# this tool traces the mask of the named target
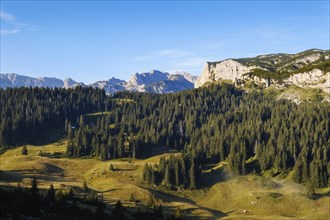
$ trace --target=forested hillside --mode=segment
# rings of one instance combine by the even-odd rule
[[[1,120],[0,133],[0,146],[14,146],[18,144],[31,143],[40,137],[40,133],[49,130],[56,128],[63,127],[65,119],[74,120],[82,114],[89,112],[98,111],[104,109],[105,92],[100,90],[78,87],[75,89],[62,89],[56,88],[52,89],[46,88],[33,88],[14,88],[0,89],[0,116]]]
[[[199,187],[202,165],[209,160],[218,161],[227,161],[231,170],[236,174],[260,173],[269,170],[274,173],[279,173],[293,170],[293,178],[296,182],[303,183],[307,182],[314,187],[324,187],[330,184],[330,107],[328,103],[303,103],[299,105],[284,100],[275,101],[260,93],[247,93],[237,90],[234,86],[223,84],[167,95],[121,92],[107,98],[100,90],[78,88],[73,90],[27,89],[15,89],[1,90],[1,145],[11,145],[37,137],[38,131],[56,126],[61,127],[66,130],[68,136],[67,157],[91,156],[104,160],[116,158],[143,156],[148,147],[169,147],[184,152],[177,157],[162,158],[158,166],[146,165],[143,177],[146,182],[152,184],[165,184],[170,190],[174,187],[193,188]],[[94,114],[85,114],[89,112],[99,112]]]

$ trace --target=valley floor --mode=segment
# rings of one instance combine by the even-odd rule
[[[316,219],[330,219],[330,188],[317,189],[315,199],[308,199],[305,195],[305,189],[302,185],[291,182],[288,178],[275,178],[250,175],[244,176],[233,176],[227,169],[225,163],[216,164],[203,171],[203,187],[199,190],[169,191],[162,187],[154,187],[141,184],[142,169],[145,163],[158,163],[160,157],[176,153],[160,151],[159,155],[139,160],[131,160],[125,159],[102,162],[95,159],[73,159],[63,158],[59,156],[65,152],[66,142],[62,141],[43,146],[28,146],[28,156],[21,155],[21,146],[0,155],[0,187],[17,186],[18,182],[23,187],[30,187],[32,177],[36,177],[39,188],[48,189],[50,184],[54,184],[55,189],[70,187],[82,187],[83,181],[87,182],[88,187],[94,189],[105,200],[109,209],[119,199],[128,210],[147,209],[145,205],[150,194],[154,195],[157,204],[162,204],[165,216],[171,215],[178,207],[188,218],[199,219]],[[138,203],[129,202],[132,194]],[[111,163],[115,167],[113,171],[108,170]],[[39,156],[41,150],[43,156]]]

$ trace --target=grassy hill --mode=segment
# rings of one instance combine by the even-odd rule
[[[273,177],[249,175],[245,176],[235,176],[230,173],[225,162],[205,166],[203,172],[203,186],[200,190],[170,191],[160,186],[156,187],[148,186],[141,183],[142,170],[145,163],[158,163],[160,157],[172,154],[177,154],[177,152],[166,152],[166,149],[159,149],[146,159],[134,160],[125,159],[102,162],[93,158],[79,159],[62,158],[66,148],[66,141],[64,140],[52,144],[41,146],[27,146],[28,156],[21,155],[21,146],[7,151],[0,156],[1,166],[0,183],[1,187],[14,186],[20,183],[22,187],[30,187],[31,177],[36,177],[40,188],[48,189],[50,184],[54,184],[55,189],[62,189],[72,185],[75,189],[82,186],[84,179],[89,187],[100,193],[103,192],[104,201],[111,207],[117,200],[121,200],[128,210],[144,209],[150,194],[154,195],[156,203],[163,205],[164,215],[169,216],[179,207],[182,213],[185,213],[187,217],[192,217],[198,219],[291,219],[301,218],[314,219],[330,219],[329,207],[330,201],[329,188],[317,189],[315,199],[308,199],[305,195],[305,189],[302,185],[290,182],[290,174],[286,179]],[[132,194],[138,202],[131,202],[130,198]],[[108,169],[111,163],[114,168],[113,172]],[[43,156],[39,156],[41,150]]]

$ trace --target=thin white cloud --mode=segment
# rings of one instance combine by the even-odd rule
[[[12,22],[15,20],[15,16],[12,15],[8,13],[1,11],[0,12],[0,16],[1,20]]]
[[[13,15],[3,11],[0,11],[1,25],[1,36],[11,35],[19,33],[23,31],[37,31],[40,29],[39,26],[35,25],[18,22],[17,21],[16,17]]]
[[[21,30],[17,28],[12,29],[9,30],[1,29],[1,35],[5,36],[6,35],[16,34],[20,32],[21,32]]]

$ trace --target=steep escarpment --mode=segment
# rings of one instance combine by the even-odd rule
[[[263,88],[271,87],[276,89],[283,88],[293,85],[303,88],[309,88],[320,89],[323,93],[330,94],[330,51],[328,50],[311,49],[297,54],[275,54],[263,55],[252,58],[232,59],[216,62],[207,62],[205,65],[202,73],[195,83],[195,89],[209,83],[228,81],[244,87],[247,85],[254,87]]]
[[[242,78],[243,74],[244,74],[250,71],[255,68],[257,67],[253,66],[248,66],[236,61],[232,59],[228,59],[221,62],[207,62],[204,67],[202,74],[196,81],[195,84],[196,89],[206,83],[215,82],[221,80],[229,80],[234,81],[234,80]]]

